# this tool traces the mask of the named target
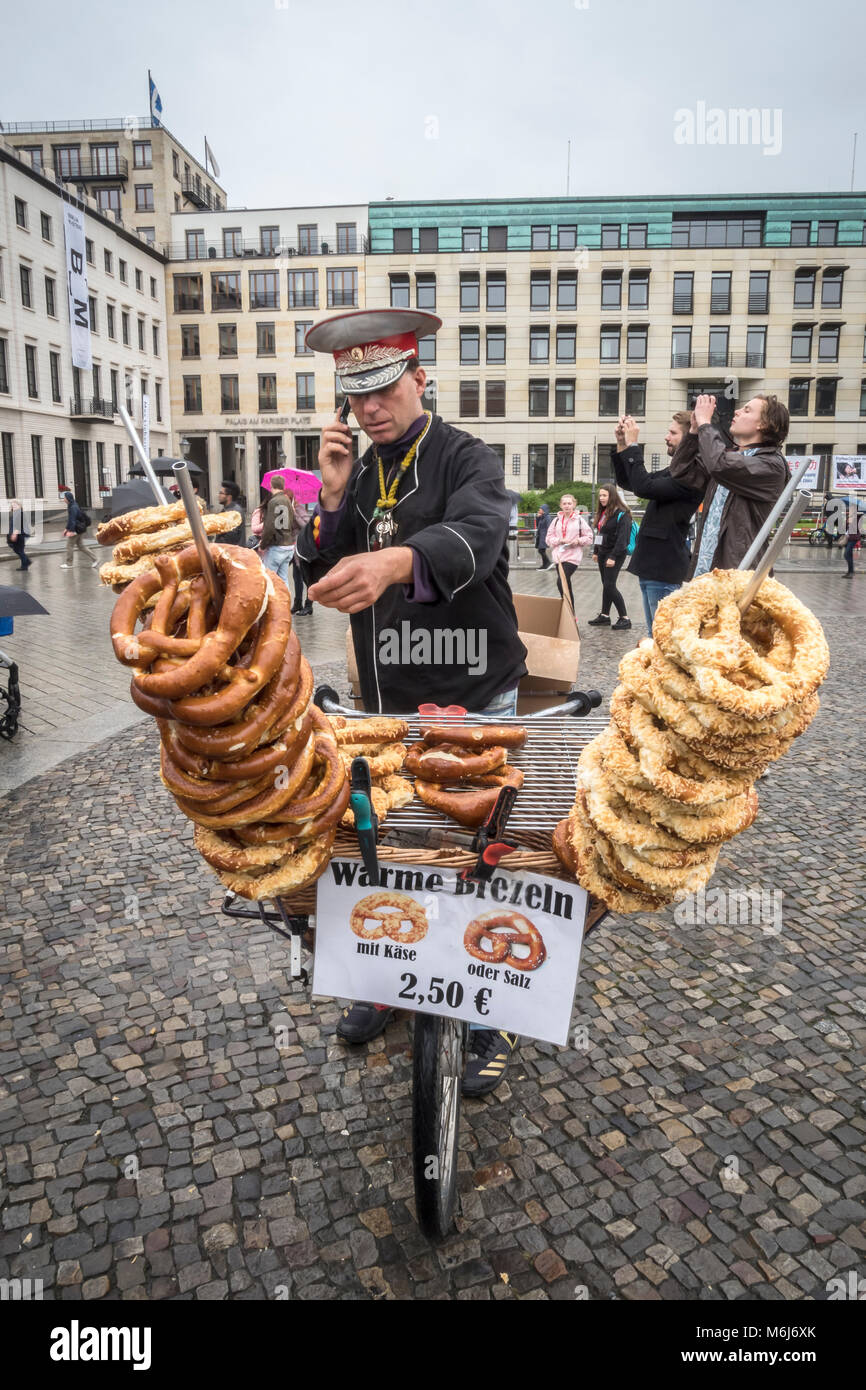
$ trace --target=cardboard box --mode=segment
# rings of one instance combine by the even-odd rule
[[[578,674],[580,650],[579,633],[570,609],[562,599],[515,593],[513,597],[518,621],[519,635],[527,650],[526,662],[528,673],[521,681],[518,694],[518,713],[530,713],[556,704],[555,693],[567,691],[574,685]],[[346,633],[347,672],[355,708],[361,708],[357,667],[350,626]],[[428,692],[422,697],[433,701],[436,696]],[[530,691],[542,693],[529,696],[523,692]]]

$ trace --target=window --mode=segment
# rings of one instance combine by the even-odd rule
[[[459,416],[478,416],[480,412],[480,390],[478,381],[461,381],[459,387]]]
[[[107,274],[113,274],[113,257],[111,251],[106,248],[104,251],[104,269]]]
[[[549,343],[550,337],[549,326],[532,325],[530,329],[530,363],[547,362],[549,358]]]
[[[842,291],[844,270],[840,268],[824,269],[822,278],[821,297],[821,307],[835,307],[840,308],[842,304]]]
[[[486,360],[488,364],[497,364],[506,362],[506,326],[491,326],[486,329]]]
[[[97,311],[97,302],[95,296],[88,296],[88,308],[90,329],[92,333],[98,332]],[[140,340],[139,346],[144,346]]]
[[[644,324],[628,325],[627,334],[627,361],[632,362],[646,362],[647,356],[648,326]]]
[[[122,310],[121,315],[121,323],[122,341],[124,345],[130,346],[130,318],[128,312]]]
[[[434,273],[416,274],[416,308],[426,310],[436,310],[436,277]]]
[[[46,276],[44,281],[45,289],[46,312],[48,316],[54,318],[57,316],[56,311],[56,282],[52,277]]]
[[[218,352],[220,357],[234,357],[238,356],[237,337],[237,325],[232,323],[218,325]]]
[[[729,314],[731,307],[731,274],[727,272],[714,272],[711,277],[710,313],[718,313]]]
[[[99,365],[94,363],[92,367],[92,393],[94,401],[101,401],[102,397],[101,382],[101,369]],[[142,394],[146,394],[144,381],[142,384]]]
[[[620,327],[616,325],[602,325],[600,333],[600,362],[620,362]]]
[[[277,411],[277,380],[275,374],[258,374],[258,408],[260,412]]]
[[[548,485],[548,444],[530,444],[528,451],[528,487],[533,490],[545,490]]]
[[[260,250],[263,255],[274,255],[278,254],[280,241],[279,236],[279,226],[264,226],[260,228]]]
[[[810,379],[791,379],[789,383],[788,408],[791,416],[807,416],[809,412]]]
[[[808,246],[810,241],[810,229],[811,225],[809,221],[791,221],[790,246]]]
[[[727,367],[729,339],[729,331],[728,326],[709,329],[709,349],[707,366],[712,367]]]
[[[603,224],[601,230],[601,249],[620,249],[621,241],[621,229],[619,224]]]
[[[242,236],[240,228],[224,228],[222,232],[223,254],[226,257],[239,256],[243,254]]]
[[[812,342],[813,324],[799,324],[795,323],[792,328],[791,349],[791,361],[810,361],[812,353]]]
[[[181,325],[181,351],[182,358],[200,358],[200,332],[198,324]]]
[[[34,487],[35,498],[44,498],[44,486],[42,456],[42,437],[33,434],[31,441]]]
[[[477,312],[480,307],[480,276],[476,273],[460,273],[460,307],[461,311]]]
[[[575,413],[575,379],[569,378],[567,379],[557,379],[555,383],[555,415],[560,416],[568,416],[573,417]]]
[[[814,302],[816,270],[808,268],[802,268],[795,271],[793,302],[795,306],[806,307],[812,307]]]
[[[205,234],[203,230],[188,229],[185,233],[186,249],[186,259],[200,259],[206,257],[206,245]],[[136,271],[137,288],[141,288],[138,282],[140,272]]]
[[[693,310],[693,272],[674,272],[672,313],[677,314],[691,314]]]
[[[488,251],[504,251],[508,249],[508,229],[507,225],[497,225],[493,226],[489,226],[487,231]]]
[[[60,436],[55,439],[55,459],[58,490],[66,486],[65,461],[65,441]]]
[[[749,314],[764,314],[769,312],[769,285],[770,273],[766,271],[751,271],[749,279],[748,310]]]
[[[486,401],[485,414],[489,417],[504,417],[506,413],[506,382],[499,380],[487,380],[486,385]]]
[[[135,187],[135,209],[137,212],[154,210],[153,184],[137,184]]]
[[[25,344],[25,358],[27,393],[29,398],[38,399],[37,350],[34,344]]]
[[[549,416],[549,381],[545,379],[529,379],[529,413],[530,417]]]
[[[433,334],[417,338],[419,363],[425,366],[431,365],[436,363],[436,338]]]
[[[546,251],[550,249],[550,226],[537,225],[531,227],[531,249]]]
[[[115,369],[110,369],[110,380],[111,402],[113,411],[117,412],[119,396],[118,393],[118,371]]]
[[[94,175],[105,176],[117,176],[120,168],[118,160],[118,144],[99,144],[90,146],[91,166]]]
[[[55,351],[49,351],[50,385],[51,383],[51,398],[54,403],[61,403],[62,399],[61,378],[61,367],[60,354]]]
[[[577,226],[573,224],[560,224],[557,229],[557,249],[561,251],[564,250],[575,250],[577,246]]]
[[[480,360],[480,333],[478,327],[468,327],[459,329],[460,353],[460,364],[477,364]]]
[[[26,156],[29,160],[31,167],[37,171],[41,171],[43,166],[43,151],[42,146],[16,146],[18,153],[22,158]]]
[[[672,330],[671,366],[678,368],[690,367],[691,363],[691,328],[679,328]]]
[[[506,272],[488,272],[486,279],[486,306],[488,311],[495,311],[506,310]]]
[[[0,336],[0,394],[10,394],[9,388],[8,357],[7,338]]]
[[[289,308],[318,308],[318,271],[289,271],[288,279]]]
[[[419,252],[438,252],[438,227],[421,227],[419,230]]]
[[[822,324],[819,329],[818,342],[818,361],[838,361],[840,326],[836,324]]]
[[[103,442],[97,440],[96,447],[97,475],[98,485],[100,491],[107,491],[109,487],[108,481],[105,469],[105,448]]]
[[[357,250],[357,231],[356,224],[338,223],[336,226],[337,254],[355,254]]]
[[[141,268],[135,268],[135,287],[137,292],[142,293],[143,291],[143,278]]]
[[[16,224],[23,229],[27,229],[27,204],[20,197],[15,197],[14,202]]]
[[[274,322],[261,322],[256,324],[256,356],[276,356],[275,326]]]
[[[550,273],[546,271],[533,271],[530,276],[530,310],[549,312],[550,308]]]
[[[389,275],[390,293],[390,307],[395,308],[410,308],[410,278],[407,272]]]
[[[14,436],[10,433],[3,432],[2,437],[2,446],[5,494],[10,498],[15,496],[17,490],[15,480],[14,455]]]
[[[96,190],[96,199],[99,210],[106,214],[114,214],[117,221],[121,221],[121,191],[119,187],[104,187]]]
[[[625,391],[625,413],[635,416],[646,416],[646,379],[627,379]]]
[[[44,212],[40,213],[41,232],[42,238],[49,242],[53,242],[52,231],[52,221],[50,216]]]
[[[481,248],[481,231],[480,227],[462,228],[462,250],[465,252],[480,252]]]
[[[239,378],[235,375],[220,375],[220,407],[223,412],[237,412],[239,408]]]
[[[185,413],[201,413],[202,409],[201,376],[183,376],[183,389],[184,409]]]
[[[298,411],[315,411],[315,377],[313,373],[301,373],[296,375],[296,385],[297,407]]]
[[[602,271],[601,284],[601,307],[620,309],[621,305],[622,272],[618,271],[609,271]]]
[[[412,228],[395,228],[393,232],[393,252],[411,253],[413,249],[412,240]]]
[[[556,332],[556,362],[574,362],[576,358],[576,325],[557,325]]]
[[[114,463],[115,485],[120,486],[123,480],[122,473],[122,445],[114,443]]]
[[[152,343],[153,355],[157,357],[159,356],[160,349],[159,334],[159,326],[156,324],[152,324]]]
[[[570,444],[554,444],[554,483],[560,481],[568,481],[572,479],[574,470],[574,446]]]
[[[764,368],[766,364],[766,339],[767,329],[763,326],[751,326],[747,328],[746,345],[746,367]]]
[[[137,337],[139,350],[144,351],[145,349],[145,333],[146,323],[143,318],[138,318],[137,323]]]
[[[264,308],[279,309],[279,275],[277,271],[249,271],[249,306],[251,310]]]
[[[120,282],[126,284],[127,282],[127,265],[126,261],[119,257],[118,262],[118,271]]]
[[[488,447],[497,456],[504,474],[505,464],[505,444],[489,444]]]
[[[78,145],[54,147],[54,155],[55,171],[62,178],[79,176],[81,172],[80,149]]]
[[[816,383],[815,416],[835,416],[836,404],[837,378],[818,378]]]
[[[173,278],[174,284],[174,307],[176,312],[202,312],[204,308],[203,297],[203,278],[201,274],[175,274]]]
[[[686,214],[674,214],[671,237],[671,247],[724,247],[740,246],[747,247],[763,245],[763,216],[728,217],[724,215],[705,217]]]
[[[327,307],[357,307],[358,299],[357,272],[355,268],[341,270],[327,270]]]
[[[557,310],[572,310],[577,308],[577,271],[559,271],[557,278]]]
[[[648,228],[647,224],[628,224],[627,235],[627,244],[629,249],[646,249],[647,245],[647,234]]]
[[[619,407],[620,385],[619,379],[599,379],[599,416],[619,416]]]
[[[313,350],[306,345],[305,338],[306,333],[313,325],[313,320],[307,321],[295,321],[294,328],[294,351],[295,355],[313,355]]]
[[[24,265],[20,265],[20,274],[21,299],[23,307],[32,308],[32,278],[30,268]]]
[[[227,310],[234,311],[240,311],[242,307],[241,272],[216,272],[211,274],[211,311]]]
[[[152,167],[152,146],[150,141],[133,141],[133,168],[147,169]]]
[[[866,380],[861,380],[859,412],[860,416],[866,415]],[[858,452],[860,454],[862,446],[858,444]]]
[[[314,224],[298,225],[298,249],[300,255],[317,255],[319,250],[318,226]]]
[[[817,227],[817,239],[816,244],[819,246],[835,246],[837,243],[838,222],[834,221],[823,221],[819,220]]]

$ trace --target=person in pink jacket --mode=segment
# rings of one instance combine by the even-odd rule
[[[553,519],[548,529],[546,542],[556,565],[561,567],[565,575],[573,609],[574,601],[572,585],[572,575],[581,564],[584,548],[593,544],[593,533],[587,521],[576,509],[576,500],[571,494],[564,494],[561,499],[560,510]],[[558,572],[557,586],[562,596],[562,583]]]

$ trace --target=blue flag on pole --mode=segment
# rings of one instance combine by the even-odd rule
[[[150,108],[151,119],[153,126],[157,127],[161,126],[162,104],[161,99],[152,77],[149,76]]]

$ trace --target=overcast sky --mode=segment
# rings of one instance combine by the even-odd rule
[[[207,134],[232,205],[254,207],[363,202],[385,198],[527,197],[565,194],[568,143],[571,139],[571,193],[600,194],[821,191],[850,189],[853,133],[860,128],[855,188],[866,187],[866,127],[862,75],[866,33],[866,7],[851,0],[510,0],[206,0],[79,0],[41,0],[37,7],[5,5],[0,121],[146,115],[148,65],[162,96],[164,124],[199,158]],[[731,138],[712,109],[763,108],[765,131],[756,143],[701,143],[701,102],[714,134]]]

